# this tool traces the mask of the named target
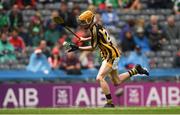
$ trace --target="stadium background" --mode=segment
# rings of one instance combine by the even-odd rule
[[[76,38],[70,33],[52,22],[52,17],[59,15],[63,17],[66,23],[77,35],[87,37],[89,33],[78,26],[76,19],[80,12],[89,9],[96,12],[95,21],[105,26],[108,30],[111,37],[122,52],[122,56],[119,65],[119,72],[126,71],[138,63],[149,69],[150,73],[150,77],[140,76],[133,77],[126,83],[119,87],[124,90],[123,95],[114,95],[118,88],[114,88],[111,84],[112,91],[116,105],[125,106],[159,106],[180,105],[180,86],[179,82],[180,70],[180,56],[179,52],[180,40],[180,25],[179,0],[136,0],[137,4],[132,0],[122,0],[122,5],[119,4],[117,0],[76,0],[72,1],[68,0],[63,1],[61,0],[1,0],[0,9],[0,27],[1,31],[0,50],[0,107],[4,108],[9,107],[53,107],[89,106],[87,107],[102,106],[104,103],[104,98],[100,89],[95,80],[96,75],[101,62],[98,52],[79,52],[66,54],[62,44],[65,41],[71,41],[78,45],[87,45],[88,43],[83,44],[78,42]],[[139,37],[137,33],[144,33],[145,37]],[[168,26],[168,22],[174,24]],[[36,58],[37,54],[41,57]]]

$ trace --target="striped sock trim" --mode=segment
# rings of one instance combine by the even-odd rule
[[[138,71],[134,68],[128,71],[128,72],[130,76],[132,76],[138,74]]]

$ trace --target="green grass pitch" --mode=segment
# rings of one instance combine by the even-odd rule
[[[2,109],[0,110],[0,114],[34,114],[180,114],[180,107],[117,107],[115,108],[25,108],[7,109]]]

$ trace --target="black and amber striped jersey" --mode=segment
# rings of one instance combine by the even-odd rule
[[[111,39],[109,35],[105,29],[105,27],[104,29],[101,25],[97,24],[95,24],[90,28],[91,34],[91,46],[94,48],[98,47],[100,50],[101,56],[103,60],[105,59],[109,60],[107,59],[115,59],[116,57],[120,57],[120,52],[118,48],[114,45],[113,44]]]

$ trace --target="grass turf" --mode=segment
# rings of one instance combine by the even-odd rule
[[[118,107],[114,108],[26,108],[8,109],[2,109],[0,110],[0,114],[180,114],[180,107]]]

